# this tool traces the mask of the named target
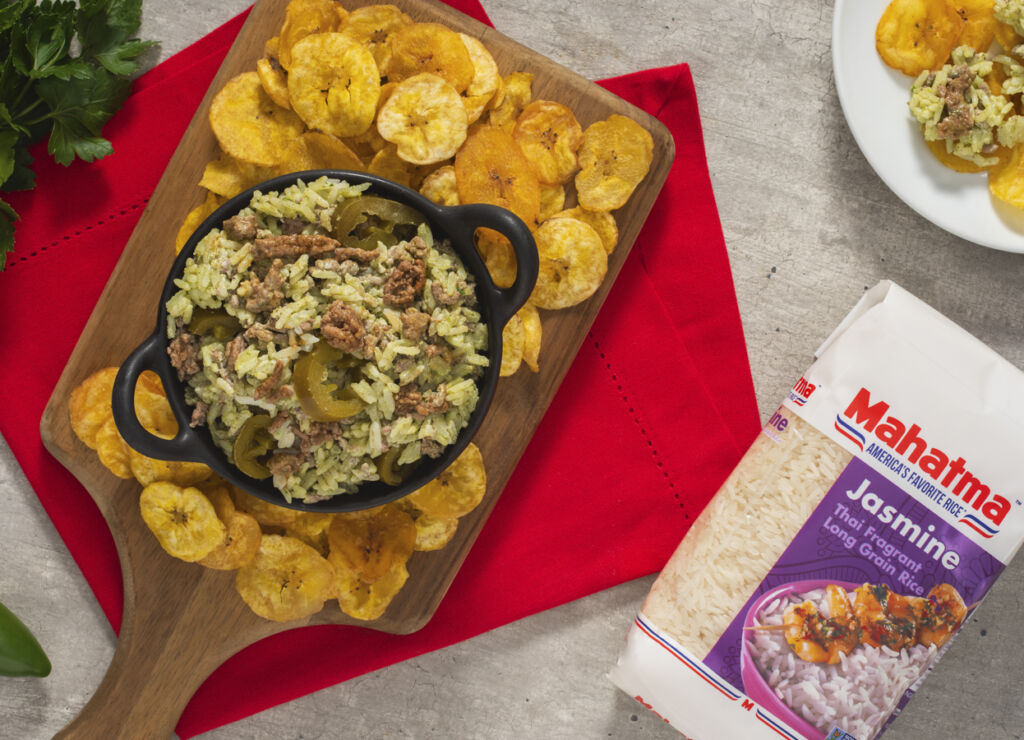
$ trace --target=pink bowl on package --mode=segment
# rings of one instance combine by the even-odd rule
[[[750,651],[748,634],[754,634],[749,628],[754,627],[756,615],[764,608],[777,599],[783,599],[792,595],[801,595],[817,590],[823,590],[828,585],[832,584],[840,586],[849,592],[861,585],[832,579],[825,580],[810,580],[793,582],[776,587],[759,598],[751,605],[744,619],[743,626],[744,630],[741,642],[741,675],[745,692],[755,702],[804,736],[813,740],[821,737],[825,734],[801,717],[778,697],[761,674]]]

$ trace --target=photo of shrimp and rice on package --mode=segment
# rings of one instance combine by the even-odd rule
[[[1020,419],[1024,418],[1024,375],[977,340],[896,285],[885,280],[867,293],[816,353],[817,361],[801,376],[711,502],[692,525],[650,590],[610,679],[626,692],[694,740],[720,737],[873,740],[891,724],[1024,541],[1024,489],[1014,462],[1019,459]]]

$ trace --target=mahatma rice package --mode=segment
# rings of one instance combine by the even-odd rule
[[[893,720],[1020,546],[1024,535],[1024,375],[973,337],[894,284],[885,281],[868,292],[826,342],[725,483],[688,532],[657,579],[628,634],[626,645],[610,677],[618,686],[691,738],[876,738]]]

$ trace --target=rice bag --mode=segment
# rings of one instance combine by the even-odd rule
[[[816,360],[796,383],[716,495],[694,523],[654,583],[627,636],[625,647],[609,676],[616,685],[694,740],[726,737],[872,740],[885,731],[991,587],[1024,540],[1024,481],[1019,460],[1024,459],[1024,374],[975,338],[896,285],[885,280],[868,292],[816,352]]]

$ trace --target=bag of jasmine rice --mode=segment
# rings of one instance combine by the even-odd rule
[[[688,532],[650,590],[610,679],[623,690],[691,738],[876,738],[895,718],[1020,546],[1024,535],[1024,481],[1019,462],[1024,456],[1024,375],[972,336],[894,284],[885,281],[869,291],[818,350],[814,364],[800,377],[736,468]]]

